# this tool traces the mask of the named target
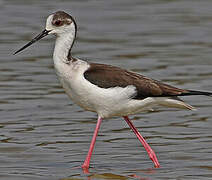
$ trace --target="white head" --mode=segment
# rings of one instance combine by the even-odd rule
[[[27,44],[20,49],[13,54],[15,54],[21,51],[37,41],[50,34],[53,34],[57,36],[58,37],[63,36],[68,33],[69,34],[71,34],[73,39],[72,40],[72,46],[74,41],[76,37],[77,30],[77,26],[75,21],[72,16],[71,16],[63,11],[57,11],[49,16],[47,19],[46,24],[46,29],[42,31],[39,35],[34,38]]]
[[[52,14],[47,18],[46,25],[46,30],[49,31],[49,34],[53,34],[57,36],[60,36],[61,34],[68,33],[73,33],[75,37],[77,29],[76,24],[72,16],[71,16],[63,11],[57,11],[56,13]]]

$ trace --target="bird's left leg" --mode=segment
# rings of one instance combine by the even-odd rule
[[[128,117],[129,116],[125,116],[123,117],[129,126],[133,131],[137,137],[144,147],[148,154],[150,159],[152,160],[156,168],[159,168],[160,166],[160,165],[158,161],[155,153],[145,140],[141,135],[136,128],[132,123]]]

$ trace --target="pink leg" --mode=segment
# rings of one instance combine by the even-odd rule
[[[102,120],[101,116],[100,118],[99,116],[98,119],[95,130],[93,136],[90,146],[88,153],[84,162],[82,166],[82,168],[87,169],[89,168],[90,161],[94,147],[96,140],[97,134],[98,136],[98,131],[100,127]]]
[[[155,167],[158,168],[160,167],[160,165],[158,161],[155,153],[154,152],[145,140],[138,131],[132,123],[128,117],[129,116],[124,116],[124,118],[127,123],[133,131],[137,137],[144,147],[148,154],[150,159],[154,162]]]

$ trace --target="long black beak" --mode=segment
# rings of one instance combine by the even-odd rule
[[[47,31],[46,29],[44,30],[38,35],[34,38],[28,43],[24,46],[18,50],[12,55],[14,55],[18,53],[23,50],[37,41],[48,35],[50,31]]]

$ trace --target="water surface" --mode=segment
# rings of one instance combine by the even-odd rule
[[[90,172],[86,173],[76,167],[81,165],[86,155],[96,121],[96,114],[84,111],[70,101],[60,85],[53,69],[52,54],[54,43],[54,37],[48,37],[37,43],[18,55],[13,57],[12,53],[27,42],[44,28],[45,20],[49,14],[58,10],[64,10],[72,14],[76,19],[78,26],[78,38],[73,50],[74,56],[94,62],[111,64],[134,71],[182,88],[212,91],[212,16],[211,11],[212,1],[208,0],[201,1],[191,0],[174,0],[170,1],[162,0],[137,0],[133,1],[121,0],[110,1],[80,0],[47,1],[37,0],[0,0],[0,14],[1,18],[0,31],[0,137],[0,178],[6,180],[34,180],[53,179],[57,180],[86,179],[143,179],[147,180],[156,179],[208,179],[212,177],[212,98],[200,96],[183,98],[188,102],[196,107],[199,111],[185,111],[172,109],[168,111],[162,108],[150,113],[138,114],[131,117],[136,126],[156,152],[161,165],[161,169],[155,169],[146,152],[121,118],[116,118],[104,120],[98,137],[94,154],[92,158]]]

